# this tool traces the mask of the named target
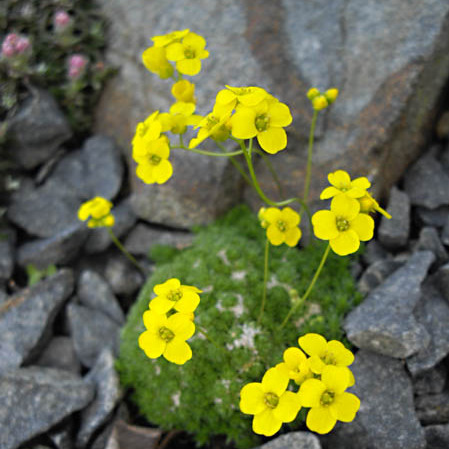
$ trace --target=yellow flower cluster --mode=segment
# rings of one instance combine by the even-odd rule
[[[278,246],[284,243],[291,247],[296,246],[302,234],[299,228],[300,219],[300,215],[291,208],[287,207],[283,208],[282,210],[274,207],[268,208],[260,208],[258,215],[262,227],[267,229],[267,237],[272,245]]]
[[[86,202],[81,205],[78,211],[78,219],[82,221],[88,220],[87,225],[89,228],[106,227],[110,227],[114,226],[115,219],[111,212],[112,203],[106,199],[102,197],[94,197],[94,198]]]
[[[143,63],[148,70],[155,73],[163,79],[172,77],[174,73],[174,68],[171,62],[175,62],[176,70],[181,74],[192,76],[197,75],[201,69],[201,60],[209,57],[209,52],[205,50],[206,40],[201,36],[187,29],[176,31],[163,35],[153,37],[152,40],[154,45],[148,48],[143,52],[142,57]]]
[[[354,253],[359,249],[360,241],[368,241],[373,237],[374,227],[374,220],[368,213],[378,211],[388,218],[392,218],[387,212],[383,210],[367,190],[371,185],[366,177],[360,177],[352,181],[348,173],[341,169],[327,175],[331,186],[324,189],[320,196],[321,199],[328,199],[332,198],[330,210],[320,210],[311,217],[315,235],[318,239],[329,240],[330,248],[338,255],[346,255]]]
[[[326,92],[322,93],[316,88],[311,88],[307,93],[307,98],[311,101],[313,108],[317,111],[327,108],[331,104],[335,101],[339,93],[338,89],[334,88],[328,89]]]
[[[192,337],[195,331],[195,326],[193,322],[194,312],[200,301],[199,293],[202,291],[195,287],[181,284],[177,278],[172,278],[154,287],[155,298],[150,301],[148,310],[143,313],[143,320],[146,330],[139,336],[138,344],[148,357],[153,359],[162,356],[170,362],[177,364],[183,364],[192,358],[192,351],[186,340]]]
[[[306,423],[309,429],[321,434],[328,433],[335,425],[337,421],[349,422],[353,420],[360,406],[360,401],[354,394],[344,391],[355,383],[352,373],[348,367],[354,361],[354,356],[341,342],[334,340],[327,342],[325,338],[318,334],[310,333],[298,338],[298,344],[304,351],[296,347],[288,348],[284,353],[284,361],[266,372],[261,383],[251,383],[244,386],[240,393],[240,408],[243,413],[254,415],[252,427],[255,433],[267,436],[272,436],[281,428],[282,424],[292,422],[296,417],[301,407],[309,408]],[[300,387],[297,392],[287,391],[290,379],[294,381]]]
[[[226,88],[218,92],[213,110],[198,126],[200,129],[196,138],[191,140],[189,148],[194,148],[204,140],[209,137],[219,141],[226,140],[230,134],[237,139],[250,139],[256,137],[261,148],[270,154],[274,154],[286,148],[287,138],[284,128],[292,122],[292,118],[289,108],[262,88],[253,86],[245,87],[238,87],[226,86]]]

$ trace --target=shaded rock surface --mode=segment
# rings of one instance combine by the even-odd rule
[[[293,448],[298,449],[321,449],[321,445],[319,440],[317,436],[309,432],[304,432],[298,431],[296,432],[292,432],[282,435],[267,443],[257,447],[256,449],[289,449]]]
[[[425,435],[427,443],[429,449],[447,449],[449,446],[449,424],[445,425],[434,425],[425,427]]]
[[[54,368],[69,371],[78,375],[81,371],[81,365],[75,352],[73,342],[69,337],[63,336],[57,336],[52,339],[43,351],[35,365]]]
[[[446,391],[438,394],[418,396],[415,400],[416,413],[421,423],[425,425],[432,424],[449,423],[449,392]]]
[[[15,449],[22,443],[39,434],[44,432],[74,412],[83,408],[92,400],[94,393],[93,387],[78,377],[66,371],[43,368],[32,367],[17,370],[0,376],[0,445],[1,449]]]
[[[447,369],[444,364],[440,364],[433,369],[424,372],[420,374],[413,378],[413,390],[417,396],[429,394],[434,394],[441,393],[445,387],[447,374]]]
[[[441,264],[447,261],[448,255],[439,237],[438,232],[436,228],[427,226],[421,229],[418,242],[414,250],[430,250],[435,254],[438,264]]]
[[[349,340],[359,348],[368,349],[381,354],[399,358],[404,358],[413,354],[426,347],[430,340],[430,336],[423,326],[416,321],[412,314],[414,308],[420,297],[421,291],[421,282],[425,279],[428,270],[435,258],[432,252],[415,252],[404,266],[395,271],[387,280],[369,294],[367,298],[346,317],[344,327]]]
[[[0,333],[2,337],[0,341],[0,373],[19,367],[23,363],[34,357],[45,345],[51,335],[51,329],[54,319],[73,289],[73,275],[71,271],[64,269],[47,279],[10,297],[0,308]]]
[[[2,241],[0,237],[0,281],[9,279],[12,273],[14,265],[13,250],[12,245],[7,241],[3,240]]]
[[[162,430],[155,428],[143,427],[131,425],[120,419],[118,419],[115,423],[107,444],[106,449],[127,449],[132,447],[134,449],[147,449],[156,447],[162,434]]]
[[[131,295],[141,286],[144,280],[143,276],[125,257],[119,254],[115,257],[109,258],[105,268],[105,275],[114,293],[118,295]]]

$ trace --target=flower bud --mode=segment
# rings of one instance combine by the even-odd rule
[[[70,26],[72,22],[71,18],[67,12],[63,10],[58,10],[55,14],[53,18],[53,24],[55,31],[59,32],[63,32],[65,30]]]
[[[30,42],[28,38],[26,37],[19,37],[16,44],[16,50],[18,54],[19,54],[23,53],[30,48]]]
[[[86,67],[88,62],[87,58],[83,55],[79,54],[75,54],[70,57],[68,67],[68,75],[69,79],[74,80],[79,79],[85,72]]]
[[[332,104],[337,98],[339,94],[339,93],[338,89],[334,88],[333,88],[326,90],[325,94],[324,94],[329,104]]]
[[[320,94],[311,100],[312,102],[313,108],[318,111],[326,108],[329,104],[325,96]]]
[[[314,98],[322,94],[320,92],[317,88],[311,88],[307,93],[307,95],[308,99],[312,101]]]

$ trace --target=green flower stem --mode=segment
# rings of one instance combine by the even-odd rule
[[[183,138],[182,134],[179,134],[179,146],[181,147],[185,147],[183,140]]]
[[[304,303],[310,294],[318,278],[327,259],[330,249],[330,245],[328,244],[317,269],[312,279],[312,280],[303,296],[292,306],[289,312],[284,320],[280,326],[280,329],[282,329],[288,321],[291,316],[299,306]]]
[[[239,172],[244,179],[248,184],[248,185],[253,186],[253,185],[250,179],[239,162],[232,156],[230,156],[230,161]],[[221,144],[218,142],[216,142],[217,146],[225,153],[227,151],[225,147]]]
[[[310,129],[309,138],[308,149],[308,153],[306,173],[306,178],[305,183],[304,190],[303,203],[307,204],[310,186],[312,159],[314,140],[315,128],[318,115],[318,110],[314,110],[314,112]]]
[[[230,157],[239,155],[243,154],[243,151],[239,150],[234,152],[224,153],[219,153],[202,150],[185,147],[184,145],[180,145],[178,146],[171,146],[171,149],[181,149],[203,155],[217,157]]]
[[[111,228],[108,227],[107,230],[112,240],[117,247],[140,272],[145,275],[146,274],[144,269],[143,268],[137,261],[125,248],[113,232]]]
[[[269,246],[270,244],[268,238],[266,238],[265,250],[264,255],[264,279],[263,290],[261,306],[257,322],[257,324],[260,324],[263,314],[265,306],[268,276],[268,268],[269,250]]]
[[[258,149],[253,150],[259,155],[260,155],[266,165],[272,176],[275,183],[276,183],[280,197],[284,196],[283,189],[279,179],[275,170],[268,157],[266,156],[264,152]]]

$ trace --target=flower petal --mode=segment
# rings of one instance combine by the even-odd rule
[[[272,409],[266,408],[265,410],[258,414],[254,416],[252,427],[254,432],[261,435],[267,436],[271,436],[275,434],[282,426],[282,422],[274,416]]]
[[[365,177],[360,177],[355,179],[351,182],[351,186],[354,188],[357,188],[362,190],[366,190],[370,188],[371,186],[371,184],[369,180]]]
[[[165,295],[171,291],[171,290],[175,290],[179,288],[181,285],[180,281],[176,278],[171,278],[164,282],[165,283],[155,285],[153,289],[154,293],[159,296],[161,295]]]
[[[321,373],[326,365],[321,359],[318,355],[312,355],[309,359],[308,358],[311,371],[316,374],[321,374]]]
[[[154,167],[154,176],[156,183],[161,184],[165,183],[172,175],[173,173],[173,169],[171,163],[167,160],[161,160],[159,164],[158,165]]]
[[[195,327],[194,323],[190,320],[188,316],[182,313],[176,313],[172,315],[167,319],[167,327],[173,331],[176,337],[183,340],[187,340],[193,335],[195,331]]]
[[[195,58],[193,59],[183,59],[176,62],[176,67],[179,72],[186,75],[193,76],[197,74],[201,71],[201,62],[199,59]]]
[[[306,424],[309,429],[320,434],[325,434],[331,431],[336,424],[336,420],[330,412],[329,407],[319,407],[315,408],[312,408],[307,415]]]
[[[336,218],[335,214],[331,211],[325,210],[321,210],[312,215],[312,221],[314,233],[317,238],[324,240],[329,240],[335,238],[340,234],[336,226]]]
[[[302,233],[300,229],[298,227],[294,227],[286,231],[285,234],[285,242],[288,246],[292,247],[296,246],[301,237]]]
[[[343,194],[341,194],[334,197],[331,203],[331,211],[337,216],[344,218],[348,220],[352,220],[359,214],[360,210],[360,203],[355,199],[351,198]]]
[[[184,44],[182,45],[193,47],[197,50],[203,49],[206,45],[206,40],[201,36],[193,32],[189,32],[183,39],[182,43]]]
[[[342,170],[336,170],[335,172],[331,173],[328,174],[328,180],[330,184],[331,184],[335,187],[340,190],[343,189],[349,189],[351,185],[351,180],[349,175],[346,171]]]
[[[266,407],[264,400],[265,391],[262,388],[261,383],[249,383],[242,388],[240,392],[240,409],[242,413],[255,415],[263,411]]]
[[[282,219],[287,222],[290,226],[297,226],[300,222],[300,216],[296,211],[289,207],[285,207],[281,212]]]
[[[305,407],[316,407],[320,406],[320,400],[322,395],[326,389],[326,385],[321,381],[315,378],[311,378],[304,381],[302,384],[298,393],[301,404]]]
[[[265,374],[262,379],[262,387],[265,392],[270,392],[280,396],[286,391],[289,381],[288,375],[286,374],[284,370],[281,370],[274,367],[269,369]]]
[[[366,214],[359,214],[355,219],[350,222],[350,228],[356,232],[359,237],[361,241],[366,241],[370,240],[373,236],[374,228],[374,222],[373,218]]]
[[[223,89],[218,92],[218,93],[216,97],[216,103],[223,105],[230,103],[235,100],[236,96],[235,93],[227,89]]]
[[[184,46],[180,43],[172,43],[166,47],[166,53],[165,55],[168,60],[175,61],[179,61],[185,58],[184,51]]]
[[[286,391],[279,399],[279,403],[273,410],[273,415],[281,421],[286,423],[291,422],[295,419],[301,407],[301,403],[298,394],[290,391]]]
[[[331,186],[326,188],[321,192],[320,197],[320,199],[323,200],[331,198],[337,195],[338,194],[342,194],[340,193],[342,192],[335,187]]]
[[[354,360],[354,356],[352,352],[345,347],[340,341],[334,340],[328,341],[327,348],[328,352],[331,352],[335,358],[337,365],[342,366],[347,366],[352,364]]]
[[[275,224],[270,224],[267,229],[267,237],[271,244],[275,246],[278,246],[285,242],[285,234],[279,230]]]
[[[344,367],[339,367],[330,365],[326,365],[321,374],[321,378],[322,382],[326,385],[326,389],[333,392],[337,394],[341,394],[348,386],[349,381],[349,377],[348,370]]]
[[[330,412],[335,419],[345,422],[350,422],[354,420],[356,414],[359,409],[360,405],[360,401],[358,397],[350,393],[344,392],[335,396],[334,401],[329,407],[330,408]]]
[[[302,363],[306,360],[306,356],[299,348],[293,347],[289,347],[291,348],[286,349],[283,354],[283,358],[285,362],[291,370],[292,369],[297,368]]]
[[[156,333],[159,329],[159,328],[165,326],[167,321],[165,314],[160,314],[153,310],[148,310],[143,313],[143,321],[146,328],[146,329],[151,330]]]
[[[181,289],[183,295],[181,299],[176,302],[175,309],[179,311],[179,312],[188,313],[195,311],[200,301],[200,298],[198,294],[191,290],[182,286]]]
[[[359,249],[360,245],[360,240],[357,234],[354,230],[350,229],[341,233],[335,238],[330,240],[330,245],[333,251],[337,254],[343,256],[354,253]]]
[[[150,309],[155,311],[156,313],[160,314],[164,314],[171,310],[175,304],[175,302],[173,301],[168,300],[165,296],[158,296],[151,300],[151,301],[149,305]]]
[[[167,343],[165,351],[163,353],[164,358],[173,363],[180,365],[184,364],[187,361],[192,358],[192,352],[190,346],[182,339],[175,336],[169,343]]]
[[[277,102],[269,106],[268,112],[270,119],[270,125],[276,127],[285,127],[291,124],[292,120],[292,117],[288,106],[280,102]]]
[[[298,338],[298,344],[305,352],[311,356],[314,355],[320,356],[326,349],[327,345],[327,342],[325,338],[319,334],[313,333],[310,333]]]
[[[281,150],[285,149],[287,145],[287,138],[286,133],[283,128],[274,127],[270,127],[265,131],[260,132],[257,136],[258,142],[262,149],[271,154],[275,154]]]
[[[138,344],[140,348],[144,351],[147,357],[152,358],[156,358],[160,357],[163,353],[166,347],[166,342],[161,339],[155,334],[148,331],[146,331],[139,335]]]
[[[248,108],[242,107],[231,117],[232,133],[233,137],[240,139],[248,139],[256,136],[258,132],[255,126],[255,120],[256,116],[254,110]]]

